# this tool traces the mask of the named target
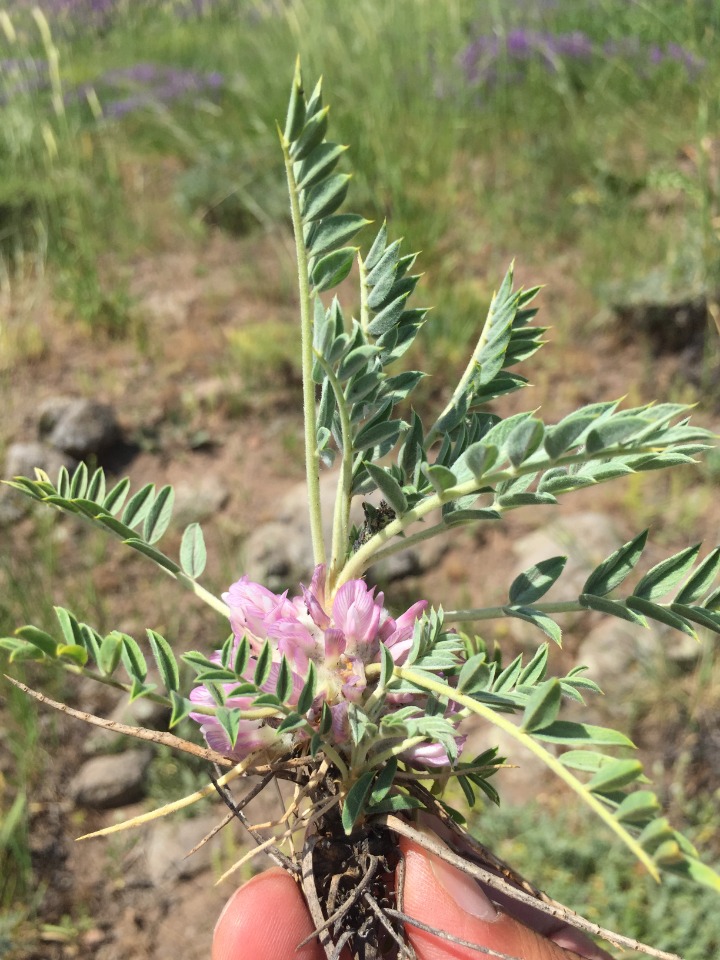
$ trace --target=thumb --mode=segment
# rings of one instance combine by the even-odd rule
[[[520,960],[571,960],[579,955],[570,953],[499,910],[489,899],[475,880],[403,837],[399,843],[405,860],[404,912],[433,928],[449,933],[461,940],[487,948],[503,956]],[[482,953],[406,924],[406,932],[420,960],[478,960]],[[603,951],[586,955],[605,958]]]

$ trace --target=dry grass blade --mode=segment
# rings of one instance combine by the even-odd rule
[[[245,774],[251,758],[239,763],[218,780],[211,777],[211,784],[179,800],[122,822],[79,837],[78,841],[111,834],[133,828],[163,817],[187,807],[212,794],[216,790],[232,780]]]
[[[328,929],[324,927],[325,921],[315,882],[313,855],[314,848],[318,840],[318,836],[311,836],[306,839],[303,849],[301,867],[302,887],[311,916],[316,928],[318,939],[326,954],[328,960],[333,960],[340,942],[346,942],[352,934],[349,930],[339,941],[337,946],[333,941]]]

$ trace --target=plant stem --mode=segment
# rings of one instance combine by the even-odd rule
[[[299,193],[289,152],[289,145],[281,133],[280,138],[286,171],[296,252],[300,306],[301,334],[301,366],[302,372],[306,473],[312,546],[315,566],[325,563],[326,557],[323,535],[319,483],[319,457],[317,449],[315,396],[315,385],[312,377],[313,359],[313,327],[307,253],[303,238]]]
[[[340,382],[329,364],[318,352],[314,350],[314,355],[327,377],[335,396],[340,420],[342,445],[341,456],[341,468],[337,484],[333,529],[330,567],[328,571],[326,588],[328,597],[332,597],[334,584],[337,577],[347,549],[353,468],[352,455],[352,429],[348,407]]]
[[[508,612],[508,606],[493,607],[444,611],[444,620],[459,622],[492,620],[512,616]],[[549,614],[588,611],[579,601],[560,601],[558,602],[535,603],[531,605],[533,610]]]

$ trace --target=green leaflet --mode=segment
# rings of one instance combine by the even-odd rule
[[[633,591],[633,596],[652,601],[666,594],[682,579],[692,566],[702,545],[698,543],[659,563],[643,576]]]
[[[513,582],[509,591],[510,604],[524,606],[534,603],[544,595],[560,577],[567,561],[567,557],[558,556],[541,562],[520,574]]]
[[[130,488],[130,479],[125,477],[107,494],[102,502],[103,509],[114,517],[121,510]]]
[[[624,735],[612,729],[583,723],[563,720],[558,720],[543,729],[534,731],[534,736],[544,741],[571,745],[580,744],[607,746],[634,747],[633,743]]]
[[[97,658],[98,665],[102,673],[108,676],[112,676],[120,662],[124,646],[123,641],[123,635],[117,631],[111,631],[101,642]]]
[[[102,468],[97,468],[90,479],[85,496],[90,500],[102,505],[105,495],[106,482]]]
[[[146,516],[143,527],[143,538],[149,544],[153,544],[160,540],[167,528],[171,520],[174,502],[174,491],[172,486],[166,485],[159,491]]]
[[[153,630],[147,629],[147,634],[154,658],[166,689],[170,692],[179,690],[179,670],[177,662],[170,646],[166,639]]]
[[[408,508],[407,501],[400,486],[394,478],[386,471],[371,462],[365,462],[365,466],[373,481],[394,510],[396,514],[401,514],[407,511]]]
[[[303,128],[306,114],[300,67],[299,57],[296,62],[291,91],[290,99],[285,123],[284,136],[286,141],[292,142],[299,136]]]
[[[694,639],[698,639],[695,631],[685,619],[672,612],[665,607],[658,605],[640,597],[631,596],[627,598],[626,603],[629,608],[649,618],[665,624],[683,632]]]
[[[16,635],[25,641],[33,645],[43,654],[48,657],[55,658],[58,644],[56,640],[50,635],[44,631],[32,625],[26,625],[16,630]]]
[[[642,773],[642,765],[638,760],[616,760],[601,767],[587,784],[587,788],[597,793],[616,790],[636,780]]]
[[[137,492],[129,501],[122,514],[121,521],[126,527],[133,528],[141,523],[149,512],[153,502],[155,490],[154,484],[148,483]]]
[[[348,242],[357,234],[359,230],[371,222],[360,216],[353,214],[336,214],[317,220],[313,220],[305,229],[305,242],[309,253],[316,257],[326,254]]]
[[[295,173],[298,189],[306,189],[312,186],[331,173],[342,155],[348,149],[344,145],[328,142],[323,142],[313,149],[297,167]]]
[[[184,530],[180,550],[180,561],[182,569],[190,578],[195,579],[201,575],[205,568],[207,557],[203,534],[199,523],[192,523]]]
[[[559,712],[561,703],[561,690],[560,683],[555,677],[539,685],[530,697],[521,722],[522,729],[528,733],[548,727],[555,721]]]
[[[131,680],[137,679],[142,682],[146,679],[147,673],[147,664],[143,653],[140,647],[134,639],[126,634],[121,635],[123,647],[121,654],[123,663]]]
[[[634,568],[642,555],[649,531],[645,530],[621,547],[602,562],[593,572],[583,586],[582,593],[598,596],[604,596],[620,585]]]
[[[698,566],[691,576],[687,580],[675,598],[675,603],[688,605],[701,598],[710,588],[715,580],[720,569],[720,547],[716,547]]]
[[[365,806],[375,775],[375,771],[367,771],[359,777],[348,792],[344,802],[341,817],[343,826],[347,835],[351,833],[353,828],[364,812]]]
[[[346,174],[334,174],[312,187],[305,195],[301,208],[303,222],[306,223],[326,217],[333,213],[343,202],[347,194],[351,176]]]
[[[341,283],[349,274],[357,252],[357,248],[347,247],[335,251],[324,256],[316,263],[312,270],[311,275],[312,284],[317,292],[322,292],[330,289]]]
[[[87,465],[82,461],[76,469],[71,480],[69,495],[70,499],[83,498],[87,489],[89,477]]]

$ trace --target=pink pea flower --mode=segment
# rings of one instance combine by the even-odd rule
[[[325,566],[316,567],[309,588],[301,586],[300,594],[290,599],[286,592],[278,595],[243,575],[222,597],[230,609],[230,621],[237,645],[246,636],[252,653],[245,675],[252,679],[257,656],[266,641],[270,642],[272,657],[270,674],[262,689],[274,693],[281,661],[285,656],[291,669],[292,689],[287,705],[296,706],[311,660],[315,665],[317,676],[316,697],[306,717],[312,725],[319,719],[323,703],[327,703],[332,713],[331,736],[337,744],[345,742],[349,735],[347,714],[350,703],[362,704],[367,686],[366,667],[379,662],[381,642],[388,648],[395,663],[403,664],[411,648],[414,626],[427,607],[427,601],[419,600],[395,620],[384,608],[384,595],[357,578],[343,584],[329,603],[325,595]],[[255,750],[267,747],[289,749],[294,738],[307,736],[302,730],[278,735],[275,720],[241,719],[236,745],[232,748],[227,734],[215,717],[196,712],[190,716],[198,722],[208,743],[226,755],[241,759]],[[406,753],[411,762],[429,766],[447,765],[450,761],[443,748],[433,744],[422,744]],[[190,699],[199,705],[212,706],[215,702],[204,686],[198,686],[191,692]],[[230,697],[226,706],[248,710],[252,697]],[[388,700],[388,707],[394,708],[393,700],[405,700],[406,694]],[[217,652],[211,659],[220,664],[220,656]],[[223,684],[228,693],[234,684]]]

